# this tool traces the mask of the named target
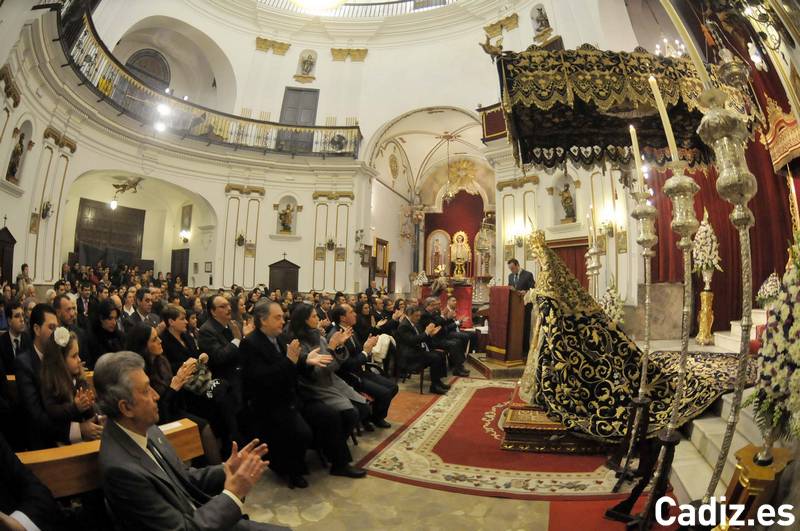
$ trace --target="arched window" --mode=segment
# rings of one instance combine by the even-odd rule
[[[159,90],[163,90],[169,87],[171,79],[170,67],[165,57],[159,52],[153,49],[142,49],[133,53],[126,62],[126,67],[128,67],[134,75],[152,87]]]

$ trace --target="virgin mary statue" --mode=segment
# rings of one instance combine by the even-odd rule
[[[533,405],[543,408],[549,417],[580,435],[602,440],[612,440],[624,437],[630,401],[638,393],[642,353],[618,326],[608,318],[596,302],[580,284],[557,255],[546,245],[544,234],[537,230],[529,238],[527,243],[541,268],[534,287],[529,294],[535,307],[528,360],[520,385],[520,396]],[[724,392],[729,379],[723,368],[700,358],[690,357],[684,397],[678,406],[680,423],[684,423],[700,414]],[[678,373],[677,355],[653,355],[648,366],[648,386],[651,399],[649,433],[651,437],[668,424]]]

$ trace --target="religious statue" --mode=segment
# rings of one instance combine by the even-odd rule
[[[294,208],[292,204],[288,203],[283,210],[279,211],[279,221],[281,226],[280,233],[291,233],[292,231],[293,214]]]
[[[436,239],[433,241],[433,245],[431,257],[431,270],[434,271],[438,268],[436,267],[443,265],[443,260],[441,246],[439,241],[440,240]]]
[[[563,189],[558,193],[561,199],[561,203],[565,213],[565,217],[563,222],[575,222],[576,218],[574,199],[570,193],[569,184],[565,182]]]
[[[18,142],[14,145],[6,175],[6,180],[16,184],[19,182],[18,172],[24,151],[24,140],[25,136],[24,133],[20,132]]]
[[[313,70],[315,63],[315,59],[313,55],[309,53],[302,59],[301,66],[301,70],[302,74],[307,76],[310,75]]]
[[[456,280],[464,280],[466,272],[465,265],[470,262],[472,257],[471,250],[464,231],[457,231],[454,236],[453,242],[450,246],[450,251],[451,261],[454,265],[453,278]]]
[[[581,285],[559,256],[546,245],[544,232],[536,231],[527,238],[528,249],[539,264],[539,271],[534,288],[529,292],[534,308],[530,347],[526,367],[520,382],[520,398],[544,410],[549,418],[589,438],[606,441],[617,441],[625,434],[629,404],[638,391],[641,368],[641,353],[634,342],[608,317],[595,300]],[[727,367],[716,366],[699,357],[690,357],[686,374],[685,393],[678,407],[678,426],[700,414],[724,392]],[[650,358],[648,368],[649,396],[651,402],[647,437],[653,437],[668,424],[679,371],[679,361],[667,352]]]
[[[537,25],[536,29],[536,33],[539,34],[550,29],[550,25],[549,20],[542,6],[537,6],[537,14],[535,20]]]

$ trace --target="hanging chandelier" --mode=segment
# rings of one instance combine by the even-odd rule
[[[457,191],[455,186],[451,178],[450,149],[450,144],[455,135],[446,131],[440,138],[447,140],[446,148],[447,158],[446,162],[447,166],[447,180],[445,186],[445,192],[443,198],[443,204],[449,204],[453,199]]]
[[[664,36],[661,41],[655,45],[654,51],[654,55],[672,58],[679,58],[686,55],[686,46],[676,38],[672,43]]]

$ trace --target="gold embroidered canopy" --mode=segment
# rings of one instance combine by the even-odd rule
[[[535,45],[522,52],[492,50],[500,77],[503,107],[518,160],[553,166],[568,158],[588,164],[607,158],[627,164],[630,160],[628,124],[635,125],[646,158],[657,163],[664,163],[666,141],[648,82],[649,75],[655,76],[667,107],[681,156],[692,164],[707,161],[708,152],[696,133],[703,111],[699,98],[703,87],[689,59],[656,56],[639,47],[633,53],[604,51],[586,44],[575,50],[548,51]],[[719,83],[712,69],[712,77],[728,96],[728,106],[747,120],[750,100],[741,91]]]

